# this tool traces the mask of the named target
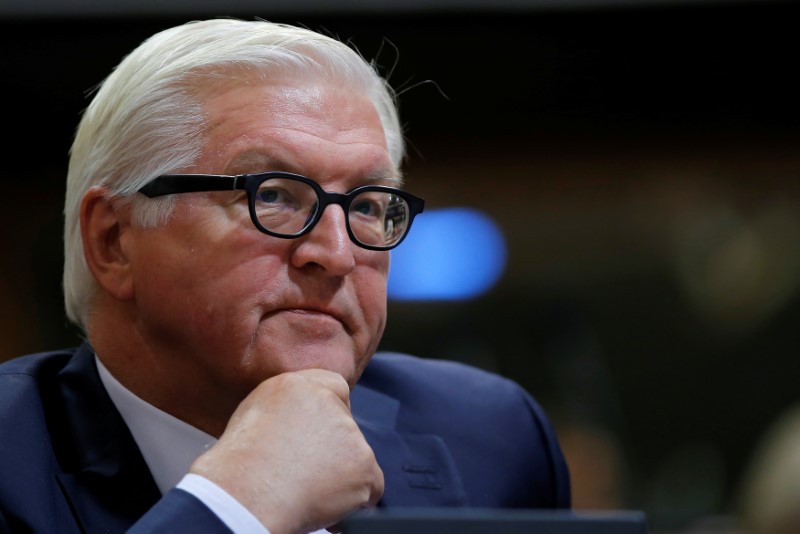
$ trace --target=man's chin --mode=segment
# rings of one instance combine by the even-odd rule
[[[352,360],[347,362],[332,361],[329,359],[316,363],[306,368],[327,370],[338,374],[347,381],[351,389],[354,387],[363,370],[361,366],[357,366]]]
[[[305,368],[311,368],[322,369],[337,373],[345,379],[349,385],[351,390],[359,379],[370,358],[371,357],[357,357],[353,355],[352,351],[344,351],[339,358],[335,354],[327,353],[322,355],[314,362]]]
[[[267,379],[280,374],[308,369],[318,369],[327,370],[341,375],[352,388],[360,377],[366,364],[362,359],[354,356],[352,350],[320,349],[316,348],[311,350],[295,350],[283,353],[281,358],[277,361],[274,357],[266,357],[268,361],[263,361],[263,365],[255,364],[254,382],[259,383]]]

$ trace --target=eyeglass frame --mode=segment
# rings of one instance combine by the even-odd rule
[[[284,239],[293,239],[301,237],[311,231],[320,220],[326,207],[332,204],[341,206],[345,214],[346,228],[351,241],[357,245],[368,250],[381,251],[391,250],[400,244],[408,234],[415,217],[424,211],[424,200],[398,188],[378,185],[366,185],[357,187],[345,193],[327,192],[315,181],[305,176],[293,173],[280,171],[269,171],[258,173],[235,175],[185,174],[167,174],[158,176],[140,188],[138,192],[150,198],[182,193],[239,190],[247,192],[250,219],[258,230],[268,235]],[[286,179],[298,181],[309,185],[314,191],[318,200],[318,205],[314,215],[299,232],[291,234],[282,234],[269,230],[262,225],[257,216],[255,206],[257,189],[262,183],[271,179]],[[355,197],[360,194],[373,191],[393,194],[403,199],[409,207],[408,220],[405,232],[397,242],[389,246],[369,245],[358,240],[350,225],[349,207]]]

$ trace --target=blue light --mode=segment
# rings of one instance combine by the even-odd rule
[[[400,246],[392,251],[391,265],[388,286],[389,298],[397,300],[463,300],[476,297],[484,293],[496,283],[504,270],[506,259],[506,249],[505,240],[497,224],[482,212],[467,208],[450,208],[426,211],[416,218],[409,234]]]

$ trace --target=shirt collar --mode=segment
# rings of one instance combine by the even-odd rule
[[[188,471],[193,461],[216,442],[216,438],[161,410],[143,400],[122,385],[105,367],[95,355],[95,360],[101,380],[109,396],[128,427],[148,466],[159,490],[164,494],[177,484]]]

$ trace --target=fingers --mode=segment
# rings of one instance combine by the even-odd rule
[[[350,409],[350,389],[346,380],[339,374],[331,371],[320,369],[307,369],[291,373],[287,373],[287,375],[293,375],[310,381],[328,389],[334,392],[339,399]]]
[[[260,385],[238,406],[219,442],[192,465],[192,471],[202,475],[218,484],[252,512],[275,534],[286,532],[309,532],[337,522],[354,510],[375,505],[383,494],[384,478],[373,452],[350,413],[349,387],[345,379],[336,373],[316,368],[274,376]]]

